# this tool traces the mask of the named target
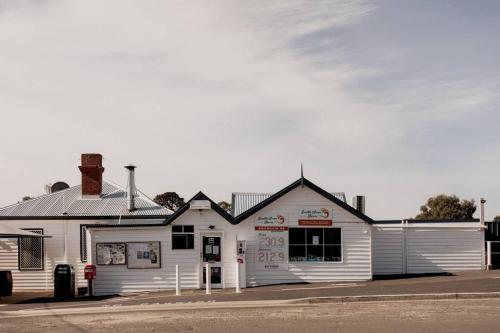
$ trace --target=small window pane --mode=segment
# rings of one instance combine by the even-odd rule
[[[186,245],[186,237],[183,235],[173,235],[172,238],[172,249],[185,249]]]
[[[305,229],[303,228],[290,228],[289,231],[289,244],[305,244]]]
[[[321,245],[308,245],[307,248],[307,261],[323,261],[323,246]]]
[[[289,261],[295,261],[293,262],[302,261],[306,261],[305,246],[303,245],[295,246],[297,245],[290,245],[289,248]]]
[[[187,245],[186,249],[194,249],[194,236],[193,234],[190,234],[186,235],[186,247]]]
[[[188,233],[194,232],[194,226],[186,225],[184,227],[184,232],[188,232],[186,233],[190,232]]]
[[[307,244],[314,245],[322,245],[323,243],[323,229],[321,228],[308,228],[307,231]]]
[[[192,234],[173,234],[172,237],[172,248],[173,250],[178,249],[194,249],[194,235]]]
[[[325,245],[325,261],[342,261],[342,255],[341,246],[339,245]]]
[[[341,244],[341,229],[339,228],[326,228],[325,231],[325,244]]]
[[[182,225],[175,225],[173,226],[172,227],[172,232],[182,232]]]

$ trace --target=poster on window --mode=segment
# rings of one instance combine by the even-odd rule
[[[161,261],[160,252],[160,242],[154,241],[148,242],[131,242],[127,243],[128,262],[127,265],[128,268],[160,268]]]
[[[124,265],[126,262],[126,243],[97,243],[96,246],[96,253],[97,265]]]
[[[324,207],[315,207],[313,208],[304,208],[299,210],[298,219],[298,225],[309,226],[331,226],[333,223],[332,213],[332,209]]]

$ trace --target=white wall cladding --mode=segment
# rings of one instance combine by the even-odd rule
[[[169,289],[175,289],[175,264],[180,266],[182,288],[201,288],[202,269],[200,257],[201,234],[207,232],[223,234],[222,263],[223,261],[223,288],[231,288],[235,286],[236,268],[236,240],[247,240],[246,267],[247,286],[295,282],[357,281],[371,279],[371,243],[370,226],[353,215],[308,188],[297,188],[259,212],[237,225],[233,225],[212,210],[188,210],[174,221],[172,225],[195,225],[195,248],[191,250],[171,250],[171,226],[136,228],[90,229],[93,253],[97,242],[161,241],[161,269],[128,269],[126,265],[106,266],[97,266],[97,278],[95,282],[95,290],[97,295]],[[256,264],[257,240],[258,233],[255,229],[255,217],[270,213],[285,214],[288,226],[298,226],[298,214],[300,209],[326,207],[333,210],[334,227],[342,228],[343,252],[343,262],[286,262],[285,269],[275,270],[264,269]],[[284,232],[287,240],[286,248],[288,246],[288,232]],[[95,252],[91,255],[95,263]],[[214,230],[208,227],[214,225]]]
[[[373,275],[386,275],[403,274],[405,269],[404,246],[404,242],[403,231],[401,227],[387,228],[373,227],[372,231],[373,253]]]
[[[175,288],[175,266],[179,264],[181,275],[181,288],[200,288],[203,269],[200,260],[201,233],[221,234],[223,238],[222,242],[223,284],[224,288],[235,287],[236,265],[236,259],[235,228],[231,228],[230,223],[212,210],[189,210],[173,222],[173,225],[194,225],[194,249],[182,250],[172,250],[171,239],[171,226],[122,229],[124,228],[92,229],[92,257],[95,264],[95,243],[113,242],[161,241],[161,269],[128,269],[126,265],[106,266],[97,264],[97,278],[95,282],[95,295],[116,294],[131,292],[150,291]],[[216,227],[212,230],[208,229],[211,225]]]
[[[363,280],[368,280],[372,278],[371,263],[371,243],[370,226],[360,219],[307,187],[298,187],[260,211],[238,224],[238,239],[247,239],[247,262],[246,273],[248,286],[254,286],[270,284],[302,282],[356,281]],[[257,231],[255,231],[256,220],[258,216],[281,214],[285,217],[289,227],[298,227],[298,217],[300,209],[317,208],[318,206],[333,209],[333,226],[342,230],[343,262],[287,262],[286,269],[272,270],[265,269],[257,264]],[[288,232],[285,231],[286,245],[288,248]]]
[[[6,224],[18,228],[40,228],[44,229],[44,234],[52,237],[43,239],[44,245],[44,270],[40,271],[18,271],[18,252],[17,239],[0,239],[0,270],[11,270],[13,278],[13,291],[28,290],[53,290],[53,271],[56,265],[66,263],[74,266],[77,286],[84,287],[88,284],[83,278],[83,269],[86,264],[81,262],[80,255],[80,224],[88,224],[103,223],[107,224],[117,221],[99,220],[2,220],[0,224]],[[122,220],[122,223],[152,223],[159,222],[162,220],[155,220],[135,219],[133,220]]]
[[[414,223],[412,227],[390,226],[373,226],[373,263],[374,275],[409,274],[452,272],[471,270],[482,270],[483,264],[484,232],[476,222],[475,226],[468,227],[459,223],[447,223],[442,222],[429,225],[420,225]]]
[[[409,229],[407,232],[407,261],[408,273],[429,273],[450,272],[482,269],[482,253],[484,232],[477,229],[460,229],[456,230],[438,229]]]

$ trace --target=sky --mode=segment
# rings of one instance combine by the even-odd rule
[[[487,198],[486,219],[500,215],[500,110],[500,43],[500,4],[496,1],[268,1],[186,1],[0,0],[0,207],[14,203],[26,195],[43,195],[45,184],[63,180],[74,186],[80,183],[80,153],[103,153],[106,179],[126,185],[125,164],[137,164],[136,185],[149,196],[173,190],[188,200],[200,189],[217,201],[231,199],[231,192],[274,192],[300,178],[300,163],[304,163],[304,176],[328,191],[345,191],[347,196],[366,195],[367,214],[374,219],[398,219],[414,217],[428,197],[443,193],[476,200]]]

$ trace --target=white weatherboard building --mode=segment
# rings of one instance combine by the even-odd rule
[[[56,264],[67,263],[75,266],[77,287],[86,287],[87,283],[83,278],[83,268],[87,262],[86,234],[83,225],[100,224],[143,224],[162,223],[172,212],[158,205],[137,191],[134,195],[136,208],[132,211],[128,210],[127,190],[111,182],[102,180],[102,156],[98,154],[83,154],[80,168],[82,175],[82,184],[45,195],[0,209],[0,225],[10,226],[50,236],[52,238],[0,238],[0,270],[11,270],[14,283],[14,291],[25,290],[51,290],[53,286],[53,272]]]
[[[236,286],[237,268],[240,274],[240,286],[249,287],[283,283],[310,282],[363,281],[372,279],[374,275],[451,272],[466,270],[480,270],[484,268],[484,228],[478,221],[454,222],[375,222],[334,195],[325,191],[306,179],[302,178],[273,195],[263,197],[250,208],[233,217],[200,192],[159,226],[93,225],[87,228],[91,261],[97,265],[97,278],[95,282],[95,294],[100,295],[176,288],[176,266],[180,267],[182,288],[203,288],[206,282],[204,270],[208,262],[211,270],[211,286],[217,288],[231,288]],[[154,257],[154,263],[148,258]]]
[[[241,288],[283,283],[353,281],[367,281],[378,275],[436,273],[484,269],[484,225],[478,221],[375,221],[346,203],[344,194],[327,192],[303,177],[274,194],[234,194],[231,215],[201,192],[173,213],[157,205],[135,190],[132,166],[128,167],[131,177],[126,190],[107,182],[101,182],[102,188],[98,186],[102,168],[98,156],[82,157],[82,185],[44,196],[0,210],[0,222],[52,236],[47,239],[0,239],[0,270],[13,270],[14,289],[52,289],[52,274],[56,263],[69,263],[78,268],[77,276],[78,286],[86,286],[81,269],[85,263],[97,265],[94,293],[100,295],[176,288],[176,267],[180,268],[181,288],[203,288],[206,284],[205,266],[209,264],[211,287],[216,288],[234,288],[238,277]]]

